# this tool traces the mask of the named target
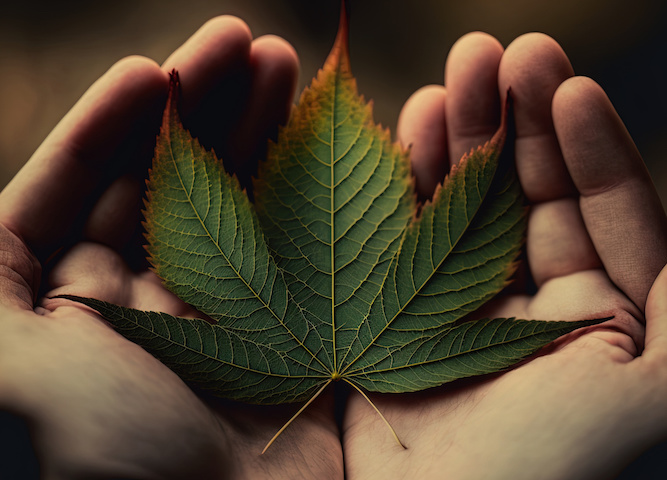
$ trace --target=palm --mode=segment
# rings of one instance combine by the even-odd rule
[[[576,79],[558,94],[551,113],[553,91],[571,75],[566,57],[546,37],[525,37],[509,48],[500,62],[501,48],[484,35],[470,35],[454,48],[447,63],[447,91],[429,86],[408,101],[398,127],[404,143],[412,144],[417,181],[427,191],[446,157],[453,161],[494,132],[498,108],[497,83],[502,93],[511,84],[517,133],[516,160],[519,176],[532,207],[529,218],[526,269],[507,293],[487,305],[474,316],[570,320],[614,315],[613,321],[563,337],[544,355],[503,374],[463,381],[420,394],[372,397],[409,449],[403,451],[396,445],[362,398],[350,396],[344,428],[346,470],[351,478],[421,478],[599,478],[612,475],[633,455],[612,440],[614,431],[628,422],[626,413],[642,406],[628,394],[638,382],[640,362],[632,362],[644,346],[643,309],[651,282],[664,263],[664,246],[652,251],[659,259],[632,250],[664,233],[665,220],[658,203],[643,211],[632,213],[631,198],[620,194],[615,203],[606,192],[624,182],[651,185],[641,173],[621,171],[596,163],[596,157],[636,155],[630,146],[613,145],[629,141],[623,128],[596,112],[586,118],[586,107],[607,107],[590,81]],[[609,129],[609,151],[593,152],[581,132]],[[623,221],[656,226],[656,231],[636,239]],[[625,260],[647,274],[647,280],[618,267]],[[534,294],[520,282],[530,274],[538,288]],[[623,226],[628,237],[622,247],[613,235],[620,234]],[[604,457],[594,457],[600,446],[607,446]],[[610,218],[610,205],[616,206],[618,218]],[[585,168],[601,170],[594,175],[584,176]],[[585,154],[588,165],[579,164]],[[577,102],[585,104],[577,112]]]
[[[101,323],[94,313],[80,309],[69,302],[51,298],[63,292],[75,292],[115,302],[135,308],[157,310],[180,316],[195,315],[194,311],[161,286],[159,279],[149,272],[132,273],[117,253],[98,244],[82,243],[73,248],[54,268],[51,274],[53,287],[42,304],[49,312],[30,321],[36,329],[34,337],[26,340],[44,353],[23,363],[23,367],[34,372],[43,372],[45,379],[36,383],[53,387],[53,395],[65,394],[81,407],[74,427],[71,418],[63,418],[62,429],[88,429],[100,423],[90,420],[100,415],[111,417],[115,428],[107,432],[120,437],[116,442],[100,431],[101,443],[92,446],[87,430],[76,436],[85,443],[70,445],[67,451],[74,458],[84,458],[80,449],[97,451],[90,463],[98,463],[108,451],[110,439],[114,450],[111,454],[127,472],[132,472],[139,460],[162,478],[180,478],[190,476],[218,478],[225,472],[234,471],[235,478],[296,478],[309,469],[316,474],[329,475],[341,468],[339,441],[329,402],[322,400],[301,419],[299,431],[288,431],[284,440],[263,457],[258,456],[265,444],[292,413],[290,408],[261,409],[200,399],[171,371],[148,354]],[[137,452],[145,452],[145,444],[152,444],[151,451],[160,452],[154,459],[149,455],[137,456]],[[224,458],[216,458],[217,449],[207,448],[207,440],[226,453]],[[61,374],[54,376],[46,366],[57,362]],[[58,352],[71,352],[72,362],[63,362]],[[191,449],[200,452],[193,458],[177,453]],[[87,383],[80,382],[81,378],[94,378],[94,393]],[[104,272],[104,285],[95,278],[99,271]],[[163,456],[164,451],[174,452],[166,463]],[[81,395],[89,397],[89,402],[81,402]]]
[[[541,469],[546,465],[569,466],[559,459],[568,458],[574,465],[585,464],[586,452],[569,442],[571,430],[578,428],[582,436],[600,435],[599,426],[606,425],[605,434],[615,426],[609,420],[617,411],[607,402],[620,380],[615,369],[634,358],[632,338],[618,331],[596,330],[582,335],[562,340],[552,352],[504,374],[443,387],[430,392],[393,397],[377,396],[372,398],[409,448],[404,452],[394,444],[362,399],[352,397],[349,402],[347,440],[345,446],[348,470],[359,478],[407,478],[418,468],[425,478],[436,478],[445,473],[453,478],[485,478],[493,471],[498,478],[504,478],[503,471],[515,478],[590,478],[584,470],[550,471],[551,477],[545,477]],[[542,291],[527,302],[525,297],[507,297],[502,306],[494,305],[484,312],[491,316],[516,316],[522,318],[553,318],[555,306],[575,307],[560,295],[554,296]],[[588,283],[583,279],[565,278],[554,280],[553,288],[558,288],[567,281],[571,287]],[[517,476],[516,464],[527,459],[540,459],[534,464],[522,464],[522,476]],[[560,435],[554,435],[551,428],[556,417],[562,422]],[[609,313],[635,322],[628,312],[620,309]],[[620,295],[611,295],[608,301],[623,300]],[[588,304],[579,304],[581,313],[588,310]],[[569,409],[567,405],[578,405],[575,411]],[[474,459],[484,458],[483,463]]]

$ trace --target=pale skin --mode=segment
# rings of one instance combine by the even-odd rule
[[[667,271],[658,275],[667,260],[667,221],[649,177],[632,142],[602,90],[592,80],[574,77],[566,56],[553,40],[537,34],[522,36],[505,49],[485,34],[469,34],[456,43],[447,60],[445,87],[431,86],[417,92],[407,103],[399,119],[398,138],[405,145],[412,145],[412,158],[419,187],[426,196],[433,187],[432,178],[443,173],[462,153],[487,140],[497,128],[501,96],[511,84],[515,107],[517,169],[531,206],[527,242],[528,270],[539,290],[534,296],[519,280],[509,293],[485,308],[485,315],[564,320],[614,314],[612,322],[565,338],[548,352],[506,373],[417,394],[371,397],[396,430],[407,449],[398,447],[384,424],[360,395],[350,394],[340,430],[334,419],[331,394],[318,398],[262,457],[258,453],[296,407],[242,407],[199,397],[176,376],[141,349],[119,336],[91,311],[49,297],[63,293],[90,296],[136,308],[186,315],[193,312],[160,286],[153,274],[136,268],[136,236],[144,171],[151,158],[149,146],[157,129],[171,68],[179,69],[182,84],[184,122],[205,141],[222,133],[220,144],[208,143],[235,165],[251,165],[261,153],[255,146],[287,118],[298,71],[297,55],[287,43],[273,36],[253,39],[245,23],[229,16],[211,20],[161,66],[141,57],[123,60],[102,77],[68,114],[0,197],[0,407],[28,419],[44,478],[343,478],[555,478],[609,478],[645,448],[667,438]],[[237,103],[223,115],[211,115],[232,99]]]

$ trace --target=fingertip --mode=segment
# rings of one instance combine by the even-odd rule
[[[252,42],[251,51],[254,55],[270,56],[276,59],[279,63],[292,68],[299,66],[299,57],[294,47],[286,40],[276,35],[269,34],[258,37]]]
[[[502,93],[511,88],[515,134],[515,155],[518,174],[527,198],[532,202],[544,202],[571,195],[574,191],[569,174],[563,162],[561,153],[554,129],[551,108],[554,93],[563,82],[573,74],[569,60],[560,46],[553,38],[541,33],[528,33],[519,37],[508,46],[500,62],[498,74],[498,84]]]
[[[447,109],[447,119],[449,158],[452,163],[461,158],[465,153],[489,140],[498,128],[500,120],[500,99],[498,87],[498,67],[504,51],[499,41],[490,35],[482,32],[473,32],[464,36],[455,43],[448,56],[445,68],[445,83],[448,92]]]
[[[573,156],[565,154],[570,150],[585,148],[589,145],[594,149],[599,133],[608,132],[610,127],[612,132],[617,132],[622,127],[622,123],[604,90],[592,78],[577,76],[565,80],[558,88],[554,94],[551,109],[555,130],[564,151],[566,162],[570,168],[574,166],[572,162],[567,162]],[[608,140],[614,141],[616,136],[607,134]],[[624,135],[626,142],[632,142],[628,135]],[[582,156],[578,152],[573,151],[578,159]]]
[[[300,67],[300,63],[298,55],[295,49],[289,42],[282,38],[274,35],[265,35],[253,40],[251,47],[251,61],[255,69],[261,69],[261,75],[283,84],[283,89],[289,91],[289,102],[291,105],[296,89]]]
[[[399,116],[397,130],[397,138],[403,147],[410,150],[410,158],[416,182],[416,187],[420,196],[427,197],[432,194],[437,184],[442,180],[449,169],[449,162],[447,152],[447,138],[445,108],[446,95],[446,88],[440,85],[429,85],[419,89],[408,99]]]
[[[139,55],[130,55],[119,60],[111,66],[104,78],[108,75],[116,78],[120,77],[125,83],[138,82],[151,86],[163,86],[168,80],[168,76],[160,68],[157,62],[150,58]]]
[[[207,21],[179,48],[169,56],[162,66],[165,71],[169,71],[173,68],[188,66],[187,62],[200,61],[208,55],[217,53],[214,47],[218,47],[217,55],[238,51],[244,51],[248,52],[252,41],[252,33],[248,25],[240,18],[229,15],[220,15]],[[200,53],[200,49],[207,50]]]
[[[154,60],[138,55],[132,55],[124,58],[116,62],[90,89],[84,96],[82,100],[92,97],[91,105],[103,106],[107,111],[104,115],[100,114],[87,117],[95,121],[104,121],[108,125],[112,125],[116,115],[124,120],[117,123],[118,127],[123,129],[123,135],[131,124],[127,122],[127,118],[132,117],[137,118],[143,115],[151,116],[156,110],[161,113],[168,90],[169,77]],[[92,137],[91,141],[98,147],[98,139]],[[85,115],[91,115],[83,109],[77,110]],[[91,132],[85,132],[86,136]]]
[[[591,195],[611,188],[616,184],[634,177],[645,177],[646,173],[640,156],[630,136],[608,97],[602,88],[592,79],[579,76],[564,81],[555,92],[552,104],[553,121],[565,161],[577,188],[582,195]]]
[[[444,117],[444,104],[446,96],[446,90],[444,86],[432,84],[422,87],[413,93],[405,103],[399,115],[397,126],[397,136],[399,141],[405,149],[411,146],[422,131],[420,123],[432,123],[422,119],[422,115],[426,113],[444,123],[444,118],[439,119],[440,114]]]
[[[274,35],[265,35],[254,40],[251,44],[248,76],[245,84],[247,96],[230,131],[230,137],[222,151],[227,166],[234,172],[244,186],[248,186],[252,175],[254,175],[257,163],[266,158],[267,139],[276,140],[279,125],[284,125],[288,120],[297,85],[299,70],[299,58],[294,48],[286,40]]]
[[[572,68],[568,58],[561,46],[553,37],[539,32],[531,32],[519,36],[510,43],[506,49],[502,64],[508,68],[502,74],[511,74],[514,69],[524,70],[536,68],[541,68],[540,64],[549,65],[560,65],[564,71],[572,73]],[[537,59],[539,63],[533,64]]]
[[[149,130],[146,138],[151,138],[156,133],[154,125],[159,125],[159,117],[163,109],[168,90],[169,78],[154,60],[138,55],[133,55],[121,59],[111,66],[105,74],[91,86],[81,99],[63,119],[36,153],[35,157],[39,158],[43,155],[53,155],[54,150],[61,149],[73,159],[85,164],[95,162],[100,164],[102,159],[109,157],[116,147],[125,140],[128,134],[142,125]],[[90,165],[95,169],[101,167]]]
[[[500,63],[498,77],[500,91],[505,91],[511,87],[515,110],[518,115],[516,128],[518,136],[526,136],[551,130],[550,104],[554,93],[561,83],[573,75],[573,69],[566,54],[560,46],[553,38],[541,33],[528,33],[519,37],[508,46]]]
[[[160,68],[156,62],[143,56],[133,55],[121,59],[111,66],[104,75],[93,84],[51,134],[49,138],[69,134],[68,144],[81,150],[79,156],[84,157],[96,151],[88,152],[89,147],[95,150],[101,148],[99,135],[91,135],[93,129],[99,128],[99,123],[103,122],[107,125],[114,125],[125,133],[130,124],[127,119],[141,115],[147,107],[151,107],[165,98],[168,90],[168,76]],[[117,141],[121,134],[112,134],[107,126],[104,134],[113,141]],[[122,118],[122,122],[112,122]]]
[[[497,70],[504,50],[501,43],[494,37],[484,32],[471,32],[458,39],[452,47],[448,55],[445,67],[445,85],[449,88],[458,89],[458,84],[466,85],[472,82],[477,84],[484,81],[484,77],[491,77],[495,87]],[[480,73],[486,74],[479,79]]]
[[[228,15],[222,15],[209,20],[198,30],[162,64],[163,71],[169,72],[175,68],[179,73],[182,92],[181,102],[182,112],[184,117],[197,108],[202,100],[210,92],[219,84],[221,80],[236,72],[243,70],[249,63],[252,34],[247,24],[242,20],[236,17]]]
[[[503,53],[504,49],[500,41],[488,33],[479,31],[474,31],[464,35],[457,40],[452,47],[448,56],[446,68],[450,68],[456,66],[460,63],[476,62],[480,60],[494,61],[498,61]]]
[[[233,15],[224,14],[226,15],[219,15],[208,20],[201,27],[198,32],[205,36],[209,34],[216,35],[222,32],[231,33],[234,35],[229,38],[237,38],[242,41],[243,40],[252,41],[252,33],[250,28],[245,21],[240,18]]]
[[[577,76],[569,78],[561,83],[554,94],[552,108],[554,119],[558,118],[560,120],[565,117],[569,116],[576,112],[578,116],[592,108],[595,109],[611,106],[610,102],[606,94],[600,85],[591,78],[583,76]]]
[[[244,50],[248,50],[253,37],[249,26],[241,19],[232,15],[219,15],[208,20],[193,34],[186,41],[183,45],[169,56],[163,65],[163,69],[170,71],[173,63],[181,63],[187,59],[188,54],[198,54],[197,49],[203,47],[207,48],[215,45],[219,45],[227,50],[233,51],[239,49]]]
[[[559,43],[552,37],[546,34],[539,32],[530,32],[518,36],[507,46],[506,51],[508,57],[522,59],[524,60],[537,56],[545,58],[556,58],[560,59],[565,53]]]

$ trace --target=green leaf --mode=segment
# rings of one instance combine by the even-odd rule
[[[348,372],[347,377],[371,392],[398,393],[422,390],[462,378],[505,370],[550,342],[574,329],[597,324],[606,319],[574,322],[560,321],[547,322],[497,318],[469,322],[425,336],[397,348],[391,347],[393,354],[364,369]]]
[[[164,281],[167,288],[218,323],[205,329],[211,338],[200,340],[202,361],[212,358],[232,370],[210,374],[210,389],[238,400],[266,403],[282,402],[301,398],[322,382],[330,378],[327,366],[314,355],[322,350],[321,339],[312,333],[312,328],[291,298],[282,274],[269,253],[252,206],[236,179],[228,176],[213,153],[207,151],[183,129],[177,110],[178,77],[174,74],[149,181],[145,218],[147,248],[155,271]],[[193,323],[167,316],[143,316],[138,312],[119,310],[110,318],[114,323],[122,321],[162,322],[168,332],[177,332],[180,324],[189,325],[186,336],[171,342],[178,351],[192,349],[190,335],[197,337],[207,323]],[[127,336],[151,349],[151,337],[142,336],[141,340]],[[222,378],[239,377],[228,385]],[[176,356],[176,352],[165,351],[168,357]],[[161,331],[163,327],[154,325],[155,331]]]
[[[261,165],[255,187],[256,208],[271,250],[284,273],[289,288],[322,339],[332,373],[342,372],[350,345],[363,320],[374,322],[369,315],[371,307],[378,300],[401,242],[406,225],[414,215],[416,206],[409,170],[409,159],[397,144],[392,144],[389,133],[373,123],[370,106],[359,97],[349,64],[345,30],[341,29],[335,46],[324,67],[303,94],[287,126],[280,133],[278,143],[270,148],[268,161]]]
[[[315,373],[302,365],[292,365],[293,360],[285,358],[279,344],[260,343],[235,329],[212,323],[205,320],[176,317],[164,313],[143,311],[119,306],[98,300],[68,295],[63,295],[59,297],[83,303],[111,321],[118,332],[142,346],[192,385],[206,389],[217,395],[251,403],[280,403],[297,400],[306,395],[314,393],[316,386],[326,383],[331,376]]]
[[[436,190],[433,201],[424,206],[420,216],[413,219],[407,229],[402,246],[383,289],[381,300],[377,300],[364,326],[358,329],[366,334],[352,343],[348,356],[351,360],[344,371],[364,376],[388,362],[405,364],[398,376],[405,376],[408,364],[420,371],[433,339],[441,337],[443,331],[447,332],[452,323],[480,307],[506,286],[516,266],[515,260],[520,248],[525,228],[525,218],[521,191],[512,170],[496,173],[498,158],[504,139],[504,124],[491,142],[467,155],[450,173],[443,185]],[[505,367],[515,363],[521,356],[518,350],[515,356],[507,357]],[[452,330],[451,335],[456,335],[458,330]]]
[[[557,322],[504,319],[467,320],[468,316],[503,289],[513,274],[526,227],[522,193],[512,168],[498,163],[505,136],[505,112],[500,130],[492,139],[461,159],[426,205],[417,206],[407,153],[373,122],[371,108],[358,93],[347,50],[347,26],[343,20],[334,48],[270,149],[254,185],[255,205],[251,204],[236,180],[225,173],[221,162],[184,129],[177,114],[178,77],[174,73],[149,182],[145,227],[150,261],[167,288],[212,320],[184,319],[162,313],[138,311],[91,299],[68,297],[96,309],[125,336],[143,346],[190,383],[229,398],[256,403],[277,403],[305,400],[334,380],[343,380],[368,391],[395,392],[416,391],[466,377],[505,370],[567,332],[603,321]]]

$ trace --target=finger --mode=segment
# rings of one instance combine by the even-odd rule
[[[548,280],[566,276],[574,273],[602,267],[602,263],[588,234],[587,229],[580,212],[578,199],[571,197],[567,197],[533,205],[530,209],[529,213],[526,238],[526,247],[529,266],[535,284],[539,287],[543,286]]]
[[[120,251],[134,239],[134,235],[140,226],[142,217],[141,210],[143,205],[142,200],[145,188],[145,169],[141,175],[134,176],[127,174],[120,177],[107,188],[91,211],[84,228],[84,238],[110,247],[115,250]]]
[[[643,311],[650,287],[667,260],[667,221],[658,196],[641,158],[631,138],[603,90],[590,79],[579,77],[568,80],[559,87],[553,99],[553,115],[555,128],[569,172],[580,195],[580,207],[588,232],[610,278]]]
[[[246,24],[236,17],[221,16],[208,22],[169,57],[162,67],[165,73],[177,68],[182,85],[181,100],[181,112],[195,120],[187,125],[194,125],[194,135],[202,133],[204,141],[209,136],[219,141],[221,136],[220,122],[213,119],[233,115],[228,103],[237,102],[237,110],[241,107],[237,90],[244,91],[242,96],[245,100],[245,79],[248,71],[251,34]],[[91,213],[85,228],[86,239],[104,244],[119,251],[139,238],[142,198],[145,187],[144,179],[146,166],[135,175],[126,175],[120,178],[108,188]],[[143,259],[143,252],[131,251],[124,249],[123,254]],[[218,98],[212,104],[211,95],[226,95],[230,98]],[[152,148],[144,153],[146,158],[151,158],[153,154]],[[218,112],[201,113],[208,108],[217,108]],[[136,155],[136,152],[126,152],[125,155]],[[199,124],[204,131],[196,129]],[[228,104],[222,107],[221,102]]]
[[[547,35],[532,33],[520,37],[509,45],[501,60],[498,74],[500,91],[505,93],[511,86],[516,137],[515,144],[515,154],[518,173],[526,196],[533,203],[542,202],[574,194],[574,188],[562,158],[551,115],[551,103],[554,94],[559,85],[574,74],[569,60],[559,45]]]
[[[503,51],[502,47],[496,39],[487,34],[476,32],[467,35],[458,40],[448,55],[445,71],[445,84],[447,88],[447,101],[446,116],[449,156],[451,163],[457,162],[465,153],[489,140],[498,128],[500,116],[500,102],[498,90],[498,69]]]
[[[667,376],[667,369],[663,366],[667,365],[667,267],[665,267],[658,276],[652,287],[648,296],[646,307],[646,349],[644,354],[654,356],[654,358],[661,359],[658,365],[662,365],[661,371]]]
[[[83,217],[96,198],[96,192],[133,158],[124,158],[115,163],[115,153],[131,132],[138,132],[133,140],[154,138],[168,85],[168,78],[153,61],[138,57],[132,57],[120,61],[91,87],[56,127],[23,168],[0,195],[0,221],[24,239],[33,250],[47,253],[57,245],[61,245],[66,234],[74,230],[73,225]]]
[[[67,300],[52,297],[67,294],[94,298],[104,301],[136,309],[160,311],[179,316],[195,316],[196,311],[165,289],[160,279],[152,272],[133,273],[129,270],[124,259],[115,251],[97,243],[80,242],[68,251],[49,273],[49,290],[43,299],[41,306],[50,311],[61,305],[68,304]],[[132,292],[141,292],[140,296]]]
[[[248,65],[252,36],[248,26],[240,19],[232,16],[224,15],[208,21],[180,47],[163,63],[162,68],[166,73],[174,69],[178,70],[181,87],[180,106],[182,115],[185,119],[204,103],[220,83],[233,77]],[[239,92],[229,92],[229,98],[233,98]]]
[[[506,92],[511,86],[516,137],[515,142],[515,156],[518,175],[527,198],[533,205],[530,211],[527,233],[527,251],[529,264],[534,281],[539,287],[551,279],[594,268],[601,265],[580,214],[578,202],[575,197],[575,189],[564,162],[552,120],[551,109],[552,98],[559,85],[573,74],[569,60],[558,44],[546,35],[534,33],[521,36],[509,45],[502,58],[499,69],[499,83],[501,92]]]
[[[186,127],[208,148],[212,148],[231,172],[242,165],[247,171],[242,176],[248,177],[253,170],[253,165],[258,159],[265,157],[267,139],[276,135],[277,125],[287,120],[293,99],[299,68],[298,58],[293,48],[286,41],[274,36],[264,36],[253,41],[247,25],[235,17],[222,16],[208,22],[165,62],[163,70],[177,69],[181,78],[182,96],[181,107]]]
[[[652,411],[650,405],[645,405],[648,411],[662,412],[662,423],[656,424],[661,430],[662,439],[667,428],[667,413],[664,408],[664,399],[667,395],[667,267],[664,267],[658,276],[649,293],[646,305],[646,331],[645,348],[636,365],[641,369],[637,374],[637,378],[644,379],[642,385],[650,390],[650,396],[644,404],[654,402],[657,403]]]
[[[285,122],[289,113],[298,74],[298,59],[292,47],[283,40],[272,36],[263,37],[250,44],[250,33],[245,23],[233,17],[223,16],[208,22],[165,62],[164,69],[178,68],[180,78],[185,81],[183,89],[186,96],[184,108],[190,111],[190,125],[201,125],[216,138],[213,143],[224,143],[225,147],[215,149],[225,160],[229,154],[238,162],[252,164],[260,157],[265,157],[267,137],[275,134],[278,123]],[[91,214],[86,227],[86,238],[120,250],[140,237],[141,210],[145,171],[139,175],[122,177],[107,190]],[[132,255],[139,263],[143,256],[143,251],[123,249],[124,255]],[[248,81],[239,82],[238,71],[248,72]],[[240,110],[235,113],[224,103],[235,102]],[[218,112],[205,112],[212,104]],[[245,178],[246,183],[253,168],[248,168]],[[249,84],[250,96],[245,96]],[[153,152],[146,152],[149,159]],[[218,121],[226,116],[226,121]]]
[[[228,136],[224,134],[235,128],[247,102],[251,77],[250,56],[252,36],[248,26],[240,19],[230,16],[220,16],[208,21],[165,61],[161,68],[167,73],[174,69],[178,70],[181,86],[179,108],[185,126],[206,148],[213,149],[219,157],[226,158],[228,154]]]
[[[238,125],[230,135],[230,146],[229,153],[232,170],[244,180],[249,180],[249,175],[255,173],[257,162],[266,158],[268,139],[276,140],[279,125],[286,124],[291,109],[299,73],[299,62],[297,54],[290,44],[281,38],[271,35],[267,35],[254,40],[251,47],[250,58],[251,77],[250,84],[250,94],[242,115],[238,121]]]
[[[442,181],[449,168],[447,145],[445,109],[446,90],[443,86],[432,85],[423,88],[414,93],[408,100],[400,113],[397,129],[397,137],[404,148],[409,148],[412,167],[415,178],[417,191],[420,197],[429,197],[434,191],[437,184]]]

